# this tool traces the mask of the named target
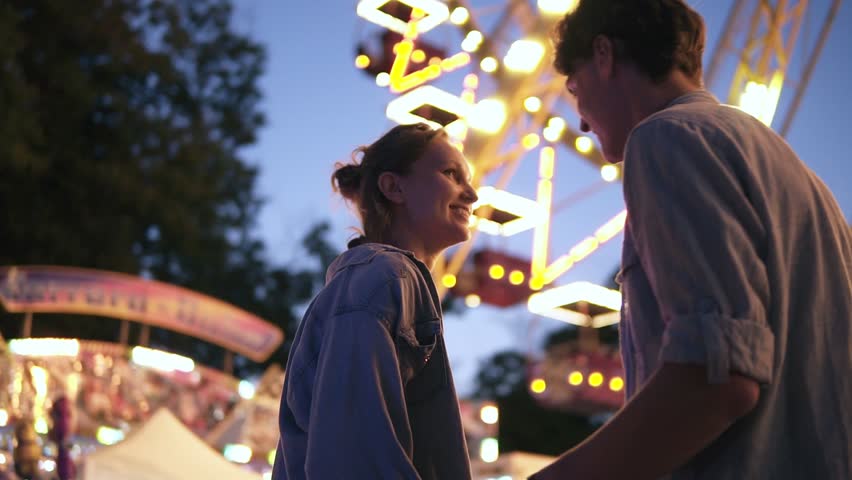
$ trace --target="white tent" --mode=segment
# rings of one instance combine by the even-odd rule
[[[558,458],[544,455],[516,451],[500,455],[496,461],[489,463],[484,462],[478,459],[474,459],[471,463],[473,476],[475,480],[500,478],[506,476],[517,479],[526,478],[554,462]]]
[[[107,447],[86,456],[82,480],[181,480],[203,478],[213,478],[225,480],[260,480],[260,475],[255,474],[228,461],[189,430],[169,411],[164,408],[159,410],[143,425],[125,440],[115,445]]]

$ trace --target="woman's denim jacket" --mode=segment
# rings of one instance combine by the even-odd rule
[[[275,461],[273,479],[433,479],[450,480],[471,478],[468,453],[443,337],[441,308],[430,271],[410,253],[387,245],[368,243],[352,248],[336,259],[328,269],[325,287],[309,307],[296,334],[290,352],[279,417],[281,435]]]

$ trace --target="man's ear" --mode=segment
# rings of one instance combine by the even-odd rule
[[[607,78],[611,77],[614,71],[615,61],[614,42],[608,37],[602,34],[596,36],[593,41],[592,49],[594,65],[600,78]]]
[[[378,179],[378,187],[384,196],[393,203],[398,204],[404,203],[404,199],[402,193],[402,187],[399,176],[397,174],[390,172],[382,172]]]

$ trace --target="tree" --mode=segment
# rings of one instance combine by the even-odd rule
[[[557,455],[576,445],[593,433],[599,427],[592,418],[568,411],[545,407],[534,398],[529,389],[530,376],[528,372],[530,365],[527,357],[520,352],[505,351],[497,353],[481,364],[476,379],[473,398],[495,400],[500,412],[500,419],[498,435],[501,451],[509,452],[517,450],[548,455]],[[552,332],[544,341],[543,346],[547,352],[568,345],[578,349],[578,327],[570,325]],[[618,342],[618,330],[615,325],[595,330],[600,342],[613,348]]]
[[[493,399],[507,396],[515,391],[526,389],[526,382],[527,358],[519,352],[511,351],[503,351],[494,354],[485,362],[481,364],[476,376],[473,398],[480,399]]]
[[[290,307],[310,296],[309,274],[268,266],[263,243],[253,233],[261,201],[256,192],[257,169],[241,157],[242,148],[254,143],[257,130],[264,124],[258,82],[266,61],[263,47],[231,29],[232,6],[229,0],[9,0],[0,7],[0,191],[3,233],[0,237],[0,264],[53,264],[98,268],[148,276],[221,298],[290,329],[294,323]],[[85,333],[85,322],[55,316],[49,328],[96,338],[104,333],[96,321]],[[152,332],[153,342],[192,343],[168,331]],[[205,346],[198,354],[202,363],[216,363],[222,352]],[[326,260],[321,231],[310,239],[308,248]]]
[[[476,378],[474,398],[495,400],[500,412],[500,420],[498,434],[500,450],[504,452],[521,451],[551,455],[557,455],[582,441],[597,429],[586,417],[568,412],[545,408],[534,399],[529,390],[527,370],[529,367],[527,357],[519,352],[503,351],[495,354],[482,364]]]

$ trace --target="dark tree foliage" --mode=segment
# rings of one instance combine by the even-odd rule
[[[243,148],[252,144],[264,122],[258,80],[264,71],[265,49],[233,28],[231,0],[6,0],[0,8],[0,265],[48,264],[95,268],[146,276],[182,286],[228,301],[283,327],[290,335],[295,324],[292,307],[310,298],[319,272],[295,272],[268,264],[262,241],[253,233],[262,202],[256,191],[257,169],[242,157]],[[39,315],[33,332],[116,340],[119,322],[108,319]],[[170,332],[153,330],[150,342],[193,354],[201,362],[221,366],[222,350]],[[305,238],[305,248],[325,266],[335,254],[323,238],[328,227],[320,225]],[[17,324],[6,314],[2,326],[4,335],[17,334]],[[263,367],[239,360],[236,366],[251,369]],[[284,362],[286,352],[282,349],[270,360]]]

